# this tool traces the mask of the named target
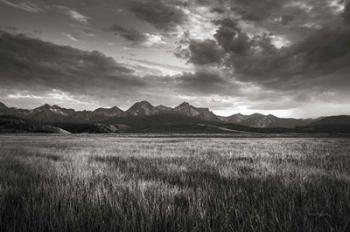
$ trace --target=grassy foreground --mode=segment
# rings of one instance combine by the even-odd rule
[[[259,138],[148,138],[134,137],[76,136],[0,136],[0,231],[121,231],[125,232],[168,231],[325,231],[350,231],[350,139],[342,138]]]

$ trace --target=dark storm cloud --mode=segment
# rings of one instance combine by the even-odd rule
[[[147,40],[147,36],[145,34],[133,29],[126,28],[122,26],[115,24],[110,27],[109,30],[114,32],[115,34],[120,36],[129,41],[137,43],[141,43],[146,41]]]
[[[238,26],[236,22],[230,19],[223,19],[225,20],[220,20],[215,23],[218,25],[220,25],[219,28],[214,36],[218,43],[225,51],[230,52],[241,55],[245,54],[250,48],[252,44],[247,34],[242,32],[240,28]]]
[[[196,65],[198,65],[219,64],[221,61],[223,57],[223,52],[218,46],[214,40],[191,40],[189,45],[190,57],[189,62],[190,62]]]
[[[229,19],[222,20],[216,21],[216,23],[219,27],[214,36],[220,46],[228,53],[235,56],[240,56],[256,54],[268,54],[276,52],[275,48],[272,44],[271,38],[272,34],[263,33],[262,35],[258,35],[250,36],[245,32],[243,32],[236,21]]]
[[[58,89],[79,94],[95,94],[98,92],[102,95],[107,92],[120,92],[127,89],[140,88],[146,85],[145,81],[133,75],[133,70],[127,68],[120,64],[116,63],[113,59],[108,57],[97,51],[89,52],[76,49],[66,46],[61,46],[35,39],[32,39],[22,35],[15,35],[4,32],[0,32],[0,85],[2,88],[23,89],[27,90]]]
[[[349,64],[350,62],[350,29],[342,27],[331,29],[323,29],[314,34],[303,41],[288,48],[284,49],[273,55],[268,55],[241,57],[238,59],[232,58],[232,64],[241,80],[246,81],[252,81],[264,85],[265,87],[282,90],[301,89],[313,88],[317,89],[346,90],[350,85],[350,81],[348,77],[350,70]]]
[[[229,17],[214,21],[218,28],[213,37],[221,48],[225,51],[222,68],[230,68],[236,79],[248,83],[253,83],[266,89],[288,93],[292,90],[306,91],[311,88],[316,91],[348,91],[350,82],[348,75],[350,71],[349,65],[350,61],[350,28],[343,23],[349,23],[350,8],[348,2],[343,13],[339,12],[341,5],[337,7],[333,6],[342,2],[334,3],[323,1],[308,0],[302,1],[280,1],[274,0],[252,1],[239,0],[233,1],[208,1],[202,0],[196,2],[215,8],[218,2],[231,6],[230,10],[241,17]],[[208,54],[212,53],[210,46],[203,46],[198,53],[195,49],[189,50],[187,60],[196,65],[201,64],[194,59],[202,54]],[[277,48],[273,40],[277,38],[275,33],[284,33],[292,38],[290,46],[283,47],[283,41]],[[254,33],[254,29],[248,33],[241,25],[251,23],[265,32]],[[298,33],[297,41],[292,37]]]
[[[153,25],[158,29],[168,31],[173,30],[177,25],[181,25],[186,21],[187,17],[181,8],[185,5],[179,0],[172,1],[160,0],[151,0],[153,1],[145,0],[131,0],[129,1],[125,1],[124,5],[126,9],[133,13],[140,19],[144,20]]]
[[[183,58],[187,58],[189,62],[195,65],[216,65],[221,63],[227,57],[236,58],[250,56],[260,54],[258,55],[267,54],[273,54],[277,52],[277,49],[272,45],[271,36],[265,33],[251,37],[246,33],[241,30],[236,21],[229,19],[222,20],[219,20],[215,22],[219,27],[214,35],[214,40],[209,39],[207,40],[190,40],[189,43],[188,49],[182,50],[181,54]]]

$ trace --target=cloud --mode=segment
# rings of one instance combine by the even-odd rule
[[[190,42],[189,49],[190,55],[189,62],[194,64],[197,65],[201,65],[218,64],[220,63],[224,55],[222,50],[218,47],[217,43],[213,40],[191,40]]]
[[[54,7],[61,10],[66,14],[72,19],[78,22],[83,24],[87,24],[90,18],[82,14],[76,10],[66,6],[59,5]]]
[[[242,81],[252,81],[271,89],[287,90],[296,89],[323,89],[346,90],[350,84],[348,76],[350,69],[348,64],[350,59],[350,50],[349,46],[350,40],[350,28],[335,28],[337,29],[323,28],[301,42],[287,48],[283,49],[272,55],[267,55],[240,57],[239,59],[231,58],[231,61],[237,75]]]
[[[229,0],[197,0],[196,2],[201,5],[211,6],[213,12],[217,12],[220,14],[226,14],[229,12],[233,12],[238,15],[244,20],[255,21],[260,21],[270,17],[277,11],[281,9],[288,0],[258,0],[260,1],[252,0],[233,0],[235,1]]]
[[[223,71],[213,68],[203,67],[198,69],[193,73],[184,73],[176,77],[176,83],[181,93],[182,92],[190,95],[195,94],[206,95],[210,95],[215,94],[224,96],[224,95],[228,96],[237,94],[238,85],[233,80],[228,78]]]
[[[152,66],[166,68],[171,70],[182,71],[186,72],[191,71],[191,69],[186,67],[183,67],[175,65],[166,64],[154,62],[147,60],[136,59],[132,59],[130,60],[135,61],[144,64],[150,65]]]
[[[66,108],[71,108],[79,110],[96,109],[102,105],[91,99],[87,96],[75,95],[59,90],[54,89],[43,91],[32,91],[28,90],[20,91],[13,89],[11,90],[2,90],[0,95],[0,99],[6,99],[7,106],[15,106],[26,109],[32,109],[46,103],[54,104],[62,106]]]
[[[30,2],[17,2],[19,3],[12,2],[5,0],[0,0],[0,2],[1,2],[9,6],[26,11],[32,13],[37,13],[41,11],[42,9],[36,5]]]
[[[135,44],[139,45],[143,45],[147,47],[151,47],[155,45],[162,45],[166,44],[161,35],[157,34],[147,33],[143,33],[139,31],[121,26],[116,24],[114,24],[108,29],[113,32],[117,35]]]
[[[75,42],[81,41],[74,36],[68,33],[64,33],[62,34],[71,40]]]
[[[287,40],[284,36],[276,35],[271,32],[247,32],[247,29],[241,21],[230,18],[225,18],[214,21],[218,28],[216,32],[213,36],[216,42],[210,40],[202,41],[186,41],[183,43],[189,43],[188,49],[182,51],[182,57],[188,59],[188,61],[198,66],[212,64],[221,65],[223,69],[232,69],[230,75],[241,82],[249,83],[253,83],[267,89],[278,91],[286,91],[299,89],[305,91],[310,88],[321,91],[327,89],[346,91],[349,81],[347,77],[350,71],[347,65],[350,59],[350,52],[348,44],[350,44],[350,29],[344,25],[340,24],[336,27],[325,26],[318,28],[310,28],[310,32],[305,38],[293,43]],[[313,11],[316,6],[323,10],[325,6],[321,5],[313,4],[309,11]],[[220,55],[216,55],[219,49],[214,46],[215,44],[219,45],[224,53]],[[299,1],[296,6],[305,8],[309,6],[299,5]]]
[[[145,42],[144,43],[145,46],[147,47],[151,47],[155,45],[165,45],[166,43],[163,39],[163,37],[161,35],[157,34],[145,33],[145,34],[147,38]]]
[[[159,30],[168,31],[174,30],[177,26],[182,24],[186,21],[187,17],[181,7],[185,4],[181,2],[183,1],[177,0],[173,1],[155,0],[150,1],[146,0],[132,0],[126,1],[123,4],[127,10],[133,13],[137,17],[142,20],[144,20],[152,25]]]
[[[246,32],[243,32],[236,21],[229,19],[225,19],[221,20],[218,20],[214,23],[219,26],[213,37],[215,40],[211,39],[203,40],[185,40],[182,43],[182,47],[187,43],[189,44],[187,48],[178,50],[175,55],[187,59],[191,63],[195,65],[220,65],[227,57],[236,58],[255,55],[268,54],[276,53],[277,49],[285,46],[287,43],[283,38],[270,34],[264,33],[260,35],[249,36]]]
[[[77,11],[72,9],[68,9],[67,11],[68,13],[71,17],[72,18],[77,21],[83,23],[88,23],[88,17],[83,15]]]
[[[61,46],[35,39],[32,39],[22,35],[17,35],[1,32],[0,35],[0,59],[4,61],[0,65],[0,84],[1,88],[10,89],[40,91],[51,89],[56,89],[77,94],[96,96],[100,96],[108,93],[112,95],[118,94],[122,95],[133,89],[141,89],[148,85],[145,81],[139,77],[133,75],[133,70],[129,69],[110,58],[97,51],[88,52],[76,49],[66,46]]]
[[[274,53],[277,49],[288,43],[280,37],[275,36],[273,33],[258,33],[255,35],[250,35],[242,30],[237,21],[227,18],[214,22],[219,26],[214,36],[220,46],[228,53],[232,56],[236,56],[236,57],[249,55],[256,54],[265,54]]]
[[[263,20],[271,16],[275,10],[280,9],[286,1],[287,0],[261,0],[257,1],[253,0],[237,0],[231,2],[231,9],[236,12],[240,14],[244,20],[258,21]]]
[[[80,23],[87,24],[89,20],[89,18],[73,8],[67,6],[70,5],[68,1],[66,5],[60,5],[65,2],[63,1],[54,1],[54,0],[49,3],[45,1],[39,0],[16,1],[1,0],[0,0],[0,4],[1,2],[12,7],[26,11],[32,13],[36,13],[53,10],[57,9],[61,10],[72,19]]]
[[[221,13],[217,15],[216,19],[219,20],[225,18],[229,18],[239,23],[242,27],[244,24],[243,31],[248,32],[249,36],[258,32],[259,33],[265,32],[283,36],[292,42],[296,42],[302,40],[324,25],[339,25],[339,10],[342,9],[342,0],[263,0],[259,1],[251,0],[237,0],[233,1],[229,0],[197,0],[196,2],[200,8],[200,6],[210,7],[211,9],[215,9],[219,8]]]
[[[252,42],[246,33],[242,32],[240,28],[238,26],[237,22],[234,21],[230,19],[223,19],[225,20],[220,20],[215,23],[220,26],[219,27],[214,36],[218,43],[225,51],[230,52],[241,55],[245,54],[251,47],[252,46]]]
[[[8,97],[10,99],[40,99],[40,100],[44,98],[44,97],[36,95],[35,95],[28,93],[20,93],[18,92],[14,94],[9,94]]]
[[[120,36],[125,39],[132,42],[136,42],[139,43],[144,42],[147,40],[147,36],[143,33],[139,32],[139,31],[128,28],[126,28],[117,24],[113,24],[109,29],[111,31],[113,31],[116,35]]]

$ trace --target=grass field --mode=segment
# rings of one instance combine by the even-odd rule
[[[143,137],[75,135],[61,136],[4,136],[0,137],[0,231],[128,231],[160,231],[344,231],[350,231],[350,139],[344,138],[245,138]]]

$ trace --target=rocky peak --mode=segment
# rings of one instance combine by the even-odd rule
[[[120,116],[123,115],[124,111],[119,108],[120,107],[115,106],[114,107],[108,108],[99,108],[93,111],[94,114],[110,117],[116,116]]]
[[[176,107],[175,106],[175,110],[177,108],[188,108],[192,106],[187,102],[184,102],[182,103]]]
[[[200,111],[199,113],[198,109],[186,102],[181,103],[181,104],[174,108],[174,112],[179,114],[192,117],[196,117],[200,115]]]
[[[113,112],[123,112],[119,107],[115,106],[114,107],[108,108],[99,108],[93,111],[93,112],[98,113]]]
[[[66,109],[61,107],[57,105],[52,105],[52,106],[48,104],[45,104],[41,106],[34,109],[33,112],[36,113],[49,113],[62,115],[64,116],[68,116],[66,115],[76,112],[72,109]]]
[[[136,103],[132,106],[126,111],[129,115],[134,116],[147,116],[152,115],[157,113],[157,111],[154,106],[149,103],[150,102],[145,101],[141,101]]]
[[[33,112],[38,113],[42,112],[46,112],[51,111],[51,106],[49,104],[45,104],[43,105],[33,109]]]

